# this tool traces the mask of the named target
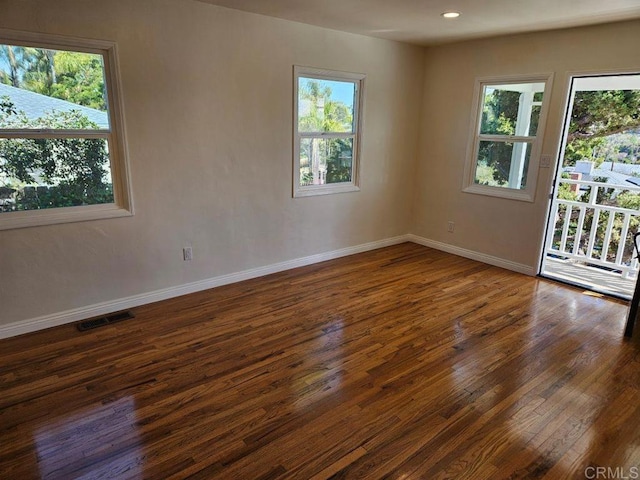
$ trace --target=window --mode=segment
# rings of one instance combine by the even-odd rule
[[[358,155],[360,140],[360,125],[364,75],[298,67],[294,67],[294,182],[293,193],[295,197],[354,191],[358,191]]]
[[[119,103],[115,48],[113,43],[50,36],[12,33],[7,36],[0,30],[0,229],[16,228],[131,215],[121,111]]]
[[[549,90],[551,79],[549,75],[536,77],[478,80],[474,104],[478,107],[473,116],[473,138],[470,142],[465,177],[464,191],[528,201],[533,201],[543,132],[549,94],[544,92]]]

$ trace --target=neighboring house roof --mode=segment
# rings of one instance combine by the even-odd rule
[[[632,168],[625,168],[625,172],[618,171],[621,165],[617,164],[614,167],[614,171],[611,170],[611,162],[605,162],[598,168],[594,168],[591,175],[585,174],[582,175],[582,179],[586,181],[592,181],[596,178],[603,177],[607,178],[607,183],[618,185],[625,185],[627,182],[637,186],[640,182],[640,178],[635,177],[630,174],[633,172],[640,172],[640,165],[624,165]],[[566,167],[562,170],[568,172],[572,172],[576,169],[573,167]]]
[[[640,174],[640,164],[629,164],[617,162],[613,166],[613,171],[627,175]],[[598,168],[602,170],[607,170],[612,171],[612,162],[603,162]]]
[[[0,83],[0,98],[4,96],[8,96],[17,111],[23,111],[29,119],[37,119],[52,111],[60,111],[67,112],[73,110],[78,111],[84,115],[92,122],[96,124],[102,129],[109,129],[108,113],[95,109],[75,104],[74,103],[40,94],[8,85]]]

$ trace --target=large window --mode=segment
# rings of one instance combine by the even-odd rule
[[[478,107],[473,117],[474,135],[468,150],[467,169],[465,173],[465,191],[529,201],[533,201],[541,144],[550,80],[549,76],[513,79],[491,80],[482,80],[477,83],[475,103]]]
[[[118,97],[115,48],[111,43],[26,34],[5,35],[0,30],[0,229],[14,228],[131,215],[121,113]]]
[[[296,67],[294,67],[294,196],[304,196],[353,191],[358,190],[358,155],[360,139],[360,116],[364,75]]]

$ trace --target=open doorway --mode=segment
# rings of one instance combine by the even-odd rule
[[[550,210],[540,273],[544,276],[584,287],[594,291],[629,299],[632,295],[640,266],[633,252],[633,234],[640,229],[640,74],[623,74],[617,75],[577,76],[572,78],[561,149]]]

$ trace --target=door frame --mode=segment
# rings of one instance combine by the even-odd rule
[[[563,87],[563,96],[562,100],[563,112],[561,134],[557,142],[554,147],[555,157],[555,162],[552,160],[550,167],[550,177],[549,181],[546,185],[549,193],[545,193],[546,197],[545,202],[545,220],[538,251],[537,264],[537,276],[542,277],[542,268],[545,254],[547,238],[548,238],[551,210],[558,187],[558,173],[560,169],[566,146],[566,140],[570,123],[570,115],[573,107],[573,103],[575,95],[573,93],[574,79],[582,77],[608,77],[630,75],[640,75],[640,68],[636,66],[627,68],[617,69],[591,70],[569,71],[565,72],[566,78]]]

